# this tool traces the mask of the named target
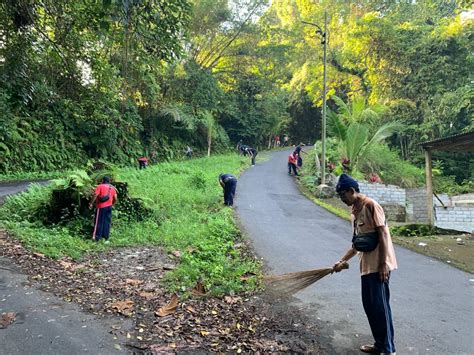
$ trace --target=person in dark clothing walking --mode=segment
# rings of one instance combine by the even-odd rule
[[[251,157],[251,165],[254,166],[255,164],[256,157],[258,153],[256,149],[251,147],[248,147],[246,150],[248,155]]]
[[[110,185],[110,178],[106,176],[102,178],[102,183],[96,187],[93,199],[90,203],[89,208],[96,207],[96,212],[94,230],[92,240],[98,241],[103,238],[108,242],[112,217],[112,206],[117,203],[117,192],[114,186]]]
[[[224,204],[228,206],[233,206],[233,202],[236,190],[237,182],[237,181],[236,177],[230,174],[223,173],[219,175],[219,182],[221,186],[224,190]]]
[[[297,155],[297,165],[300,169],[302,166],[303,160],[301,156],[301,152],[302,153],[308,154],[301,148],[305,145],[302,143],[300,143],[295,149],[295,151],[294,151]]]
[[[360,263],[362,298],[363,307],[367,316],[374,340],[374,344],[362,345],[359,350],[366,353],[386,354],[395,355],[394,332],[391,309],[389,302],[390,298],[389,281],[391,272],[398,267],[393,245],[383,208],[374,200],[360,193],[358,182],[346,174],[341,174],[336,187],[336,191],[344,203],[352,207],[351,218],[353,225],[353,241],[352,246],[340,260],[333,266],[336,272],[342,271],[342,266],[351,258],[359,253]]]
[[[297,156],[296,152],[294,152],[290,154],[288,158],[288,174],[291,175],[291,171],[293,170],[295,176],[298,176],[297,169]]]

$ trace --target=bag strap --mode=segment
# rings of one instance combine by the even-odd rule
[[[112,185],[108,184],[109,188],[107,194],[100,197],[106,197],[104,196],[109,195],[110,198],[111,186]]]

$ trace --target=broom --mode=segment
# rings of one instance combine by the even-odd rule
[[[300,291],[319,280],[335,271],[333,267],[328,267],[330,268],[325,268],[309,270],[305,271],[288,273],[283,275],[269,276],[265,277],[265,282],[274,289],[278,291],[287,295],[291,295]],[[340,269],[349,269],[349,264],[345,262]]]

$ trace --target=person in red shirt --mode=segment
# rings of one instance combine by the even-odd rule
[[[298,156],[296,152],[294,152],[288,156],[288,174],[291,175],[291,171],[293,170],[295,176],[298,176],[297,169],[297,162]]]
[[[92,240],[98,241],[103,238],[108,242],[112,217],[112,206],[118,201],[116,188],[110,184],[110,178],[106,176],[102,178],[102,183],[97,186],[95,190],[94,196],[89,206],[91,209],[95,205],[96,209],[95,224]]]

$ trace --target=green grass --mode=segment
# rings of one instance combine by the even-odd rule
[[[32,173],[26,172],[19,172],[7,174],[0,174],[0,182],[19,181],[27,181],[42,180],[46,180],[64,177],[69,172],[36,172]]]
[[[54,258],[69,256],[76,259],[85,253],[101,251],[108,248],[145,245],[161,245],[168,251],[180,250],[181,256],[179,266],[167,275],[165,282],[170,290],[189,290],[199,279],[213,295],[253,290],[258,286],[256,276],[243,283],[239,278],[251,274],[259,274],[259,263],[252,259],[244,258],[234,245],[241,239],[241,234],[234,221],[232,209],[223,205],[222,189],[218,182],[218,175],[223,172],[236,174],[249,165],[249,159],[232,154],[154,165],[145,170],[130,168],[119,170],[117,180],[129,182],[129,195],[143,199],[152,212],[150,217],[141,222],[130,222],[115,210],[109,246],[92,242],[89,236],[82,235],[72,224],[49,229],[38,222],[31,221],[31,216],[49,196],[48,188],[36,187],[28,192],[9,198],[0,210],[0,225],[14,234],[27,248]]]
[[[305,196],[316,204],[322,207],[332,213],[342,218],[350,221],[351,217],[350,216],[350,212],[346,210],[330,204],[320,199],[316,198],[313,194],[312,190],[303,182],[299,182],[298,187],[299,185],[299,189]],[[311,180],[314,181],[314,179]]]

